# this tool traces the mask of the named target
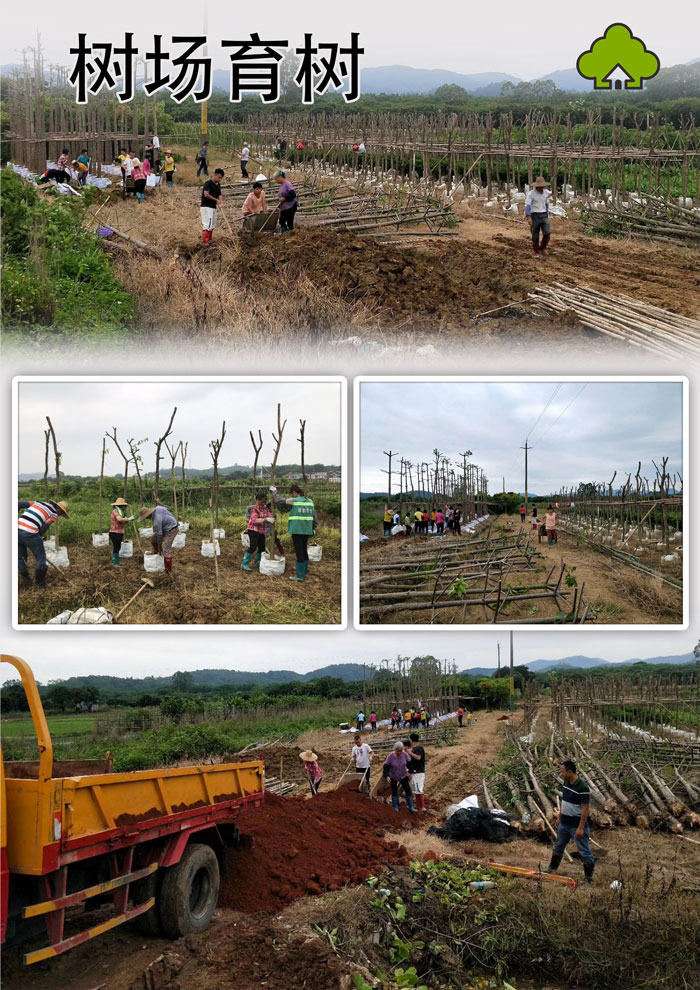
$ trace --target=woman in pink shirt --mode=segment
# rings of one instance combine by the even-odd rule
[[[109,537],[112,547],[111,562],[113,566],[120,566],[120,551],[125,531],[126,523],[134,520],[134,515],[127,516],[126,509],[129,504],[121,496],[112,505],[113,510],[111,515]]]
[[[556,542],[557,536],[556,531],[557,515],[552,505],[550,505],[544,517],[544,523],[546,530],[548,542],[548,547],[552,547],[553,543]]]
[[[435,519],[437,534],[440,537],[444,537],[445,515],[442,510],[438,509],[435,515]]]
[[[299,756],[304,762],[304,769],[308,779],[312,796],[317,796],[321,784],[323,779],[323,774],[317,760],[317,755],[311,750],[300,752]]]
[[[261,560],[262,554],[265,550],[265,542],[268,522],[274,522],[274,517],[266,502],[266,492],[259,492],[256,496],[256,502],[251,508],[247,532],[249,539],[249,549],[244,553],[241,568],[246,571],[252,571],[253,567],[249,566],[253,554],[255,554],[254,564],[259,565]]]

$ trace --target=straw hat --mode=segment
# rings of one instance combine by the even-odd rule
[[[115,506],[126,506],[130,504],[121,497],[118,497],[116,501],[112,504],[113,508]]]
[[[53,505],[58,511],[60,515],[66,518],[69,518],[68,511],[68,504],[64,501],[57,501],[49,499],[49,504]]]
[[[315,762],[318,758],[316,754],[311,750],[306,750],[299,753],[299,758],[306,762]]]
[[[263,173],[262,172],[257,175],[256,176],[254,181],[258,181],[260,182],[267,181],[267,176]]]
[[[140,160],[137,156],[133,156],[132,159],[132,164],[136,166],[138,166],[141,164]]]
[[[547,186],[547,182],[543,176],[538,176],[534,184],[535,188],[543,188]]]
[[[150,508],[144,507],[139,511],[138,520],[140,522],[149,517],[154,513],[155,507]]]

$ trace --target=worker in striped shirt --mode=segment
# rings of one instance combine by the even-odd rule
[[[563,786],[560,812],[556,822],[557,834],[549,866],[544,872],[555,873],[559,866],[568,842],[574,838],[584,869],[584,878],[587,883],[592,883],[595,861],[589,845],[590,826],[588,821],[590,805],[590,789],[586,782],[578,775],[576,764],[570,760],[565,760],[560,768],[563,779]]]
[[[47,563],[43,537],[58,516],[68,517],[68,504],[63,501],[46,500],[42,501],[19,501],[18,508],[24,511],[18,521],[18,568],[21,579],[29,587],[32,583],[27,567],[28,551],[31,551],[35,559],[35,580],[37,588],[45,588],[50,586],[46,580]]]

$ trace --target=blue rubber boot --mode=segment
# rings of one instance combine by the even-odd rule
[[[120,566],[120,562],[119,553],[112,552],[111,557],[111,562],[112,566]]]
[[[409,796],[406,798],[409,812],[413,814],[413,813],[417,813],[416,809],[414,808],[412,796]]]
[[[243,557],[241,568],[246,571],[252,572],[253,568],[248,565],[251,559],[251,552],[246,551]]]
[[[255,556],[254,565],[259,567],[261,561],[262,553],[263,552],[256,552]]]
[[[395,811],[399,812],[399,800],[397,795],[396,797],[392,797],[392,805]]]

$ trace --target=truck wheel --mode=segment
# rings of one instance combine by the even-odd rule
[[[213,915],[218,901],[220,878],[218,861],[215,853],[210,846],[203,844],[193,844],[188,846],[178,864],[164,871],[160,895],[160,916],[164,933],[171,938],[176,938],[206,929]]]
[[[135,924],[142,933],[151,936],[163,936],[163,929],[160,916],[160,890],[163,870],[159,869],[142,880],[135,883],[133,889],[133,904],[138,905],[154,896],[156,902],[152,908],[135,919]]]

